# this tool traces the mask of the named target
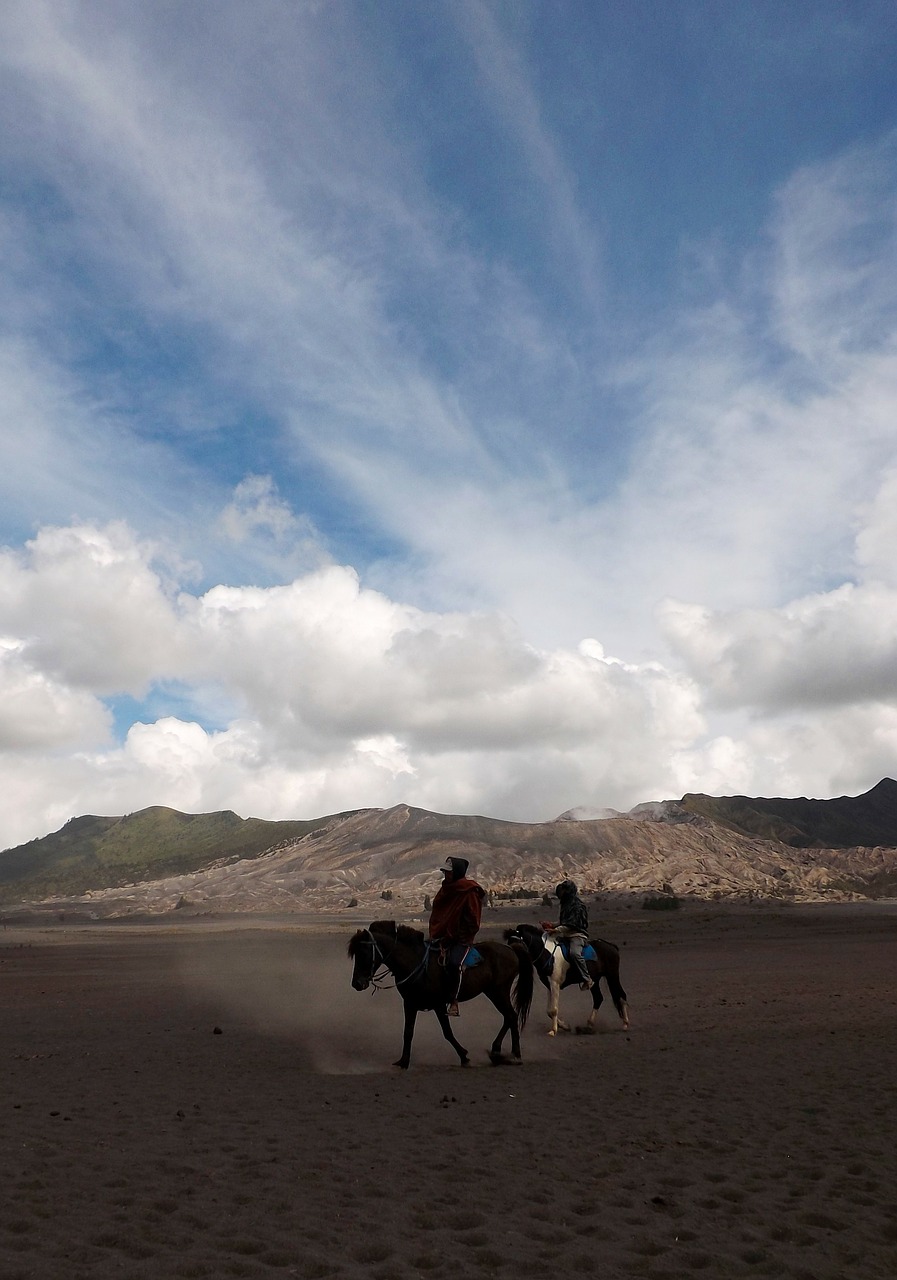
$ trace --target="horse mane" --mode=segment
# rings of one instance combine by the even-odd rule
[[[372,922],[367,930],[360,930],[358,934],[369,933],[378,933],[387,935],[394,938],[399,942],[412,945],[421,945],[425,939],[422,932],[407,925],[398,924],[393,920],[380,920]]]
[[[419,930],[406,925],[397,925],[395,921],[379,921],[371,924],[370,928],[371,932],[383,932],[395,937],[397,941],[409,945],[421,945],[424,940],[424,934]]]
[[[506,938],[510,932],[523,934],[528,933],[541,938],[543,931],[540,927],[525,923],[516,925],[514,930],[506,931]]]
[[[347,955],[351,958],[355,957],[359,944],[365,940],[364,936],[365,930],[359,929],[350,939],[347,948]]]
[[[371,934],[375,931],[382,934],[386,934],[395,937],[398,933],[395,921],[374,921],[367,929],[358,929],[349,941],[347,948],[347,954],[350,958],[354,958],[360,945],[370,942]]]

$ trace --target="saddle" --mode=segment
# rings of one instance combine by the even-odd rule
[[[550,934],[544,932],[543,941],[547,944],[552,943],[556,948],[560,948],[564,959],[569,963],[570,959],[569,940],[565,938],[557,938]],[[597,960],[598,956],[590,941],[588,941],[583,944],[582,954],[584,961]]]
[[[444,966],[450,963],[458,964],[463,969],[471,968],[481,963],[483,958],[481,954],[474,945],[460,944],[462,943],[450,944],[443,940],[437,939],[429,942],[429,947],[436,950],[439,963]],[[453,953],[461,958],[453,960]],[[463,957],[460,955],[464,949]]]

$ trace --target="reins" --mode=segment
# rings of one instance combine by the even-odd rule
[[[363,941],[372,946],[376,963],[372,962],[372,968],[370,980],[374,990],[384,990],[397,989],[410,981],[426,970],[432,945],[428,940],[425,944],[423,956],[420,962],[414,970],[403,978],[398,978],[392,969],[382,949],[369,928],[362,931],[367,937]],[[384,976],[378,973],[382,967],[392,974],[394,980],[392,986],[387,985]]]
[[[509,943],[514,939],[525,949],[538,973],[544,969],[548,974],[553,967],[556,953],[560,946],[559,942],[543,932],[541,936],[541,945],[535,953],[535,946],[531,948],[524,935],[516,930],[508,939]]]

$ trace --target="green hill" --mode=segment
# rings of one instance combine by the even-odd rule
[[[0,902],[30,900],[59,895],[75,896],[87,891],[196,871],[214,862],[252,858],[285,841],[294,840],[326,826],[332,820],[330,816],[307,821],[267,821],[255,818],[243,819],[231,811],[192,815],[157,805],[122,817],[83,816],[71,819],[59,831],[0,853]]]

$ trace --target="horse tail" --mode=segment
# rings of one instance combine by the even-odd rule
[[[529,1013],[533,995],[534,984],[533,971],[533,962],[527,949],[522,946],[512,946],[513,950],[518,959],[518,972],[513,992],[512,1003],[518,1018],[518,1025],[520,1029],[524,1027]]]

